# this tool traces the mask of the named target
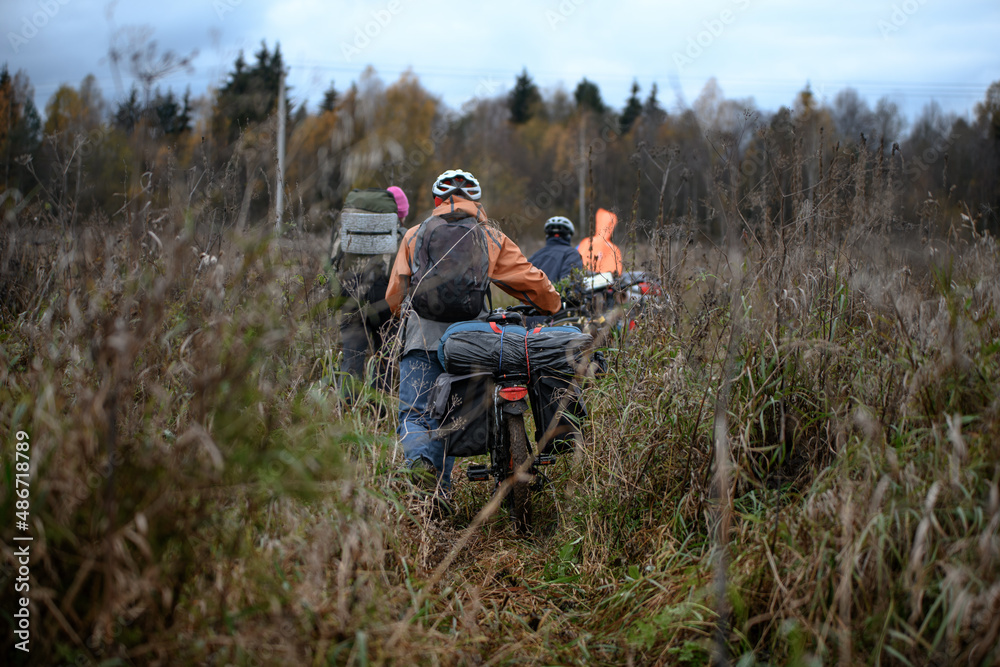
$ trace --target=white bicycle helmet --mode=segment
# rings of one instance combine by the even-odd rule
[[[444,198],[457,193],[473,201],[478,201],[481,196],[480,184],[472,174],[461,170],[447,170],[438,176],[432,187],[433,194],[437,197]]]
[[[575,234],[575,227],[571,220],[563,216],[553,216],[547,220],[544,226],[544,230],[546,234],[552,233],[556,232],[558,228],[566,228],[571,236]]]

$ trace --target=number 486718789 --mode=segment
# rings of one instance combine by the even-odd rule
[[[30,454],[29,435],[23,431],[18,431],[16,435],[17,440],[15,464],[16,476],[15,492],[19,499],[15,503],[18,526],[23,526],[22,530],[27,530],[28,512],[30,505],[28,500],[30,492],[29,486],[30,462]]]

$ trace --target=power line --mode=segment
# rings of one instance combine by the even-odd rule
[[[747,78],[716,75],[715,79],[733,85],[756,86],[781,90],[792,88],[800,90],[808,83],[814,90],[816,86],[845,88],[891,90],[917,94],[944,95],[948,96],[982,94],[990,84],[977,82],[946,82],[899,80],[869,80],[827,79],[820,77],[807,77],[804,81],[799,79]],[[519,72],[505,69],[480,69],[476,70],[438,67],[416,68],[411,65],[384,64],[374,70],[397,72],[411,70],[419,77],[445,77],[453,79],[473,79],[487,77],[502,77],[513,81]],[[288,65],[294,70],[320,70],[359,74],[369,65],[361,66],[344,65],[321,61],[302,61]],[[658,77],[649,75],[593,72],[585,76],[589,79],[600,79],[605,83],[609,82],[630,84],[635,79],[651,78],[654,83]],[[671,78],[691,85],[703,85],[709,78],[686,75]],[[540,78],[553,79],[564,79],[564,74],[547,71],[537,70],[530,73],[536,81]]]
[[[908,99],[906,105],[914,109],[913,104],[933,100],[973,103],[982,98],[990,83],[899,80],[863,80],[814,78],[792,79],[731,77],[723,75],[714,77],[729,95],[736,89],[735,96],[764,97],[786,96],[789,104],[808,84],[814,94],[827,99],[844,89],[853,88],[866,97],[875,98],[886,97]],[[473,69],[435,66],[419,69],[411,65],[381,64],[375,71],[392,73],[410,71],[423,80],[502,82],[496,92],[509,88],[518,72],[505,69],[491,68]],[[626,86],[637,80],[660,84],[663,79],[682,84],[684,88],[700,90],[711,77],[660,75],[591,72],[585,76],[602,86]],[[318,70],[359,76],[369,64],[355,66],[319,60],[303,60],[289,66],[294,70],[314,72]],[[540,80],[566,80],[565,74],[536,69],[531,75],[540,86]],[[473,99],[474,95],[468,94],[466,100]]]

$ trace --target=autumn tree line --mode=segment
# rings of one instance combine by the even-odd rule
[[[372,68],[341,91],[331,84],[316,110],[296,100],[296,90],[287,88],[285,223],[309,230],[323,230],[352,187],[399,185],[412,200],[410,225],[430,209],[429,183],[445,168],[467,168],[483,182],[487,209],[516,238],[541,238],[541,223],[551,215],[569,215],[586,231],[597,206],[614,209],[637,235],[681,223],[717,238],[731,221],[750,228],[790,221],[819,197],[853,197],[838,185],[838,175],[862,170],[868,188],[882,188],[895,225],[905,226],[921,219],[928,207],[969,210],[982,228],[1000,229],[1000,81],[993,83],[968,119],[944,112],[932,102],[909,124],[888,97],[871,106],[853,89],[840,90],[829,104],[817,99],[807,84],[788,105],[773,111],[758,109],[752,100],[727,99],[712,79],[692,104],[667,109],[654,82],[645,91],[637,81],[619,108],[585,77],[573,90],[542,91],[524,69],[508,92],[481,84],[460,110],[451,110],[410,71],[387,85]],[[172,68],[150,68],[121,99],[109,100],[90,75],[77,85],[63,84],[39,111],[26,73],[0,70],[0,151],[3,185],[0,203],[7,217],[69,226],[125,219],[136,231],[167,219],[181,225],[196,222],[237,229],[274,222],[276,117],[283,60],[280,49],[263,44],[248,62],[241,53],[222,85],[199,98],[160,87],[159,76]]]

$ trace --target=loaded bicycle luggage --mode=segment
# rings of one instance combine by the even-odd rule
[[[469,466],[466,473],[471,480],[496,479],[498,487],[510,477],[508,502],[516,525],[523,530],[530,525],[529,481],[537,474],[537,467],[554,463],[554,454],[572,448],[579,435],[578,422],[587,415],[580,397],[579,379],[589,364],[592,337],[573,327],[524,328],[521,314],[515,309],[493,311],[487,322],[476,321],[455,323],[442,336],[438,350],[439,359],[446,372],[439,377],[435,387],[433,403],[447,454],[453,456],[490,455],[490,465]],[[536,427],[533,449],[527,439],[523,418],[529,399]]]

